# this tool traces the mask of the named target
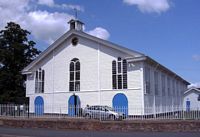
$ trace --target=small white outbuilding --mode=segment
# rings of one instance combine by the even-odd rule
[[[200,89],[198,88],[191,88],[189,89],[184,93],[183,106],[185,109],[189,111],[190,110],[196,110],[200,109]]]

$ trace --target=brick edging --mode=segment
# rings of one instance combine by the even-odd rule
[[[44,128],[55,129],[70,130],[68,129],[77,130],[87,130],[108,131],[132,131],[153,132],[200,132],[200,120],[163,120],[157,121],[159,120],[153,121],[146,120],[142,121],[133,121],[135,120],[129,121],[100,121],[96,120],[76,119],[42,119],[34,118],[36,119],[31,118],[29,119],[23,118],[25,119],[13,118],[0,118],[0,126],[18,127],[25,128]]]

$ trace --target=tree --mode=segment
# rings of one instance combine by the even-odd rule
[[[0,103],[11,103],[9,102],[15,103],[17,98],[21,97],[25,97],[25,88],[24,86],[25,78],[26,77],[21,74],[22,69],[26,66],[32,61],[39,55],[40,51],[35,48],[34,49],[35,42],[28,40],[28,35],[30,35],[30,32],[21,28],[20,25],[17,24],[13,22],[9,22],[5,28],[5,30],[1,30],[0,33]]]

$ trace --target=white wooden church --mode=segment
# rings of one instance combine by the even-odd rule
[[[70,30],[63,35],[58,39],[36,58],[33,62],[23,69],[23,74],[27,75],[26,86],[26,95],[29,99],[30,112],[37,113],[36,106],[42,106],[41,113],[58,113],[69,114],[69,107],[73,105],[78,105],[83,108],[87,105],[106,105],[112,107],[125,107],[129,110],[126,112],[130,115],[142,115],[146,113],[144,107],[151,107],[162,108],[158,111],[162,113],[164,107],[169,106],[181,106],[184,92],[190,83],[151,58],[141,53],[126,48],[105,40],[95,37],[83,32],[83,23],[78,20],[72,20],[69,22],[70,26]]]

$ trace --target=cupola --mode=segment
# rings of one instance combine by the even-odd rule
[[[74,30],[81,31],[83,30],[83,25],[85,24],[80,21],[75,19],[71,19],[68,23],[70,24],[70,30]]]

